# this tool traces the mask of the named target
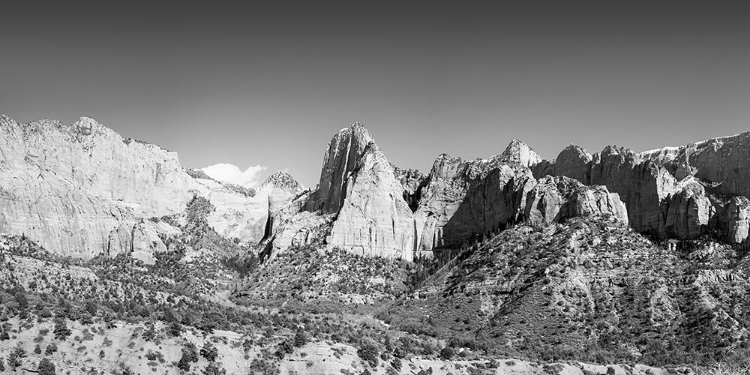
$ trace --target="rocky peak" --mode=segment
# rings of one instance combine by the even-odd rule
[[[290,191],[298,192],[304,189],[303,188],[302,185],[294,179],[292,175],[291,175],[285,171],[277,171],[264,180],[264,182],[260,186],[260,190],[268,187],[276,189],[282,189]]]
[[[312,209],[328,213],[335,213],[340,210],[346,197],[348,180],[351,174],[356,170],[366,151],[374,146],[374,140],[367,130],[360,123],[356,123],[347,128],[341,129],[331,140],[327,145],[318,189]]]
[[[531,167],[541,162],[542,158],[532,149],[528,145],[521,141],[517,140],[512,140],[501,155],[501,161],[509,163],[515,163],[527,167]]]
[[[321,173],[319,188],[311,197],[306,207],[310,211],[317,211],[323,214],[337,214],[326,243],[356,253],[411,260],[415,246],[413,213],[404,196],[405,188],[396,176],[395,170],[382,151],[375,143],[369,133],[362,125],[357,123],[338,132],[328,144],[324,158],[324,166]]]
[[[564,176],[575,179],[585,184],[590,184],[591,163],[593,159],[591,155],[586,152],[583,148],[575,145],[570,145],[560,152],[555,161],[554,174],[558,176]]]

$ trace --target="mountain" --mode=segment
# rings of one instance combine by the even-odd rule
[[[166,248],[158,236],[170,234],[175,228],[152,225],[144,219],[181,213],[194,196],[207,197],[216,209],[208,217],[209,224],[220,234],[231,239],[237,238],[241,243],[256,244],[263,238],[269,213],[269,196],[278,196],[278,192],[289,191],[291,196],[300,188],[295,184],[278,185],[266,184],[259,194],[238,186],[214,181],[204,174],[184,169],[179,163],[177,154],[153,145],[123,137],[92,119],[83,117],[73,125],[65,125],[56,121],[44,120],[22,124],[2,115],[0,122],[0,232],[28,236],[56,254],[88,259],[100,254],[116,255],[120,253],[144,252],[149,254]]]
[[[749,232],[750,192],[745,187],[748,152],[745,145],[750,133],[640,153],[611,146],[592,156],[576,145],[565,148],[554,161],[544,160],[523,142],[513,140],[500,155],[472,161],[440,154],[427,176],[415,171],[404,171],[391,164],[368,131],[359,123],[338,132],[325,149],[319,184],[315,190],[305,190],[289,175],[279,171],[254,190],[215,181],[201,172],[182,168],[176,154],[147,143],[126,139],[90,118],[83,118],[71,126],[48,120],[20,124],[5,116],[0,119],[2,155],[0,162],[0,232],[28,236],[54,252],[88,259],[100,253],[114,255],[124,252],[142,254],[144,259],[166,247],[159,238],[174,232],[174,228],[151,225],[145,219],[180,213],[194,196],[206,197],[215,208],[207,218],[209,225],[221,235],[244,244],[261,247],[269,256],[295,245],[318,243],[365,255],[411,260],[459,246],[523,221],[555,222],[574,216],[608,213],[627,221],[637,232],[666,238],[693,239],[709,234],[738,245],[745,243]]]
[[[488,373],[549,374],[685,374],[713,363],[748,367],[750,340],[750,265],[747,258],[750,212],[748,133],[640,153],[612,145],[593,155],[571,144],[553,160],[545,160],[524,143],[515,139],[498,155],[472,161],[441,153],[428,173],[393,166],[367,129],[357,123],[336,133],[324,150],[319,184],[307,190],[284,171],[274,173],[254,189],[216,181],[201,171],[182,167],[176,154],[154,145],[125,138],[92,119],[82,118],[71,126],[48,120],[22,124],[2,115],[0,125],[0,365],[13,371],[40,369],[45,358],[63,372],[168,373],[280,373],[469,374]]]

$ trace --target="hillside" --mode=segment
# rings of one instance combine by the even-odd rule
[[[562,224],[535,227],[519,225],[505,231],[475,249],[466,250],[431,277],[412,297],[397,302],[378,316],[400,329],[448,338],[455,346],[470,344],[491,352],[545,360],[588,360],[600,363],[630,361],[657,365],[683,363],[710,363],[714,360],[745,357],[749,343],[750,301],[746,258],[730,247],[709,241],[684,241],[671,250],[669,244],[656,245],[618,221],[600,217],[572,219]]]

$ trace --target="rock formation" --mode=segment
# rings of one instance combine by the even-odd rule
[[[176,154],[151,144],[124,138],[92,119],[84,117],[71,126],[48,120],[20,124],[6,116],[0,116],[0,232],[28,236],[52,252],[75,257],[90,258],[101,253],[115,255],[122,252],[153,251],[162,247],[141,239],[140,219],[180,213],[195,194],[207,197],[216,208],[208,219],[209,224],[220,234],[228,238],[238,238],[244,243],[257,243],[263,237],[268,215],[268,197],[260,194],[254,196],[208,178],[192,177],[180,165]]]
[[[625,206],[620,200],[618,194],[610,193],[605,186],[586,186],[576,180],[566,177],[557,177],[547,176],[540,180],[529,194],[525,211],[526,220],[531,224],[542,224],[546,225],[574,217],[610,215],[623,223],[627,223],[627,214]]]
[[[748,147],[750,131],[736,136],[716,138],[679,147],[667,147],[641,153],[636,153],[627,149],[608,146],[603,151],[592,156],[579,147],[571,146],[562,151],[554,162],[541,161],[535,169],[535,176],[540,177],[547,175],[571,177],[587,185],[604,185],[609,191],[619,194],[622,201],[626,204],[630,225],[639,232],[681,239],[693,239],[712,232],[724,233],[724,239],[733,243],[743,243],[747,237],[743,220],[747,202],[740,198],[749,198],[750,154]]]
[[[458,246],[472,237],[500,229],[519,220],[519,215],[525,206],[525,197],[535,183],[529,169],[503,161],[513,159],[502,156],[490,159],[465,162],[460,158],[442,154],[435,162],[428,178],[426,186],[422,189],[420,205],[416,213],[417,221],[417,232],[420,237],[419,251],[429,251],[435,248],[449,246]]]
[[[331,246],[343,248],[364,255],[373,255],[411,260],[414,252],[415,241],[413,212],[404,198],[405,189],[394,173],[394,169],[365,128],[357,123],[338,132],[329,143],[324,158],[324,166],[321,174],[319,188],[311,197],[307,205],[308,209],[325,214],[335,214],[336,218],[326,242]]]
[[[693,239],[711,233],[720,233],[731,243],[746,243],[749,234],[750,206],[748,133],[641,153],[612,146],[592,155],[574,144],[564,149],[554,161],[545,161],[525,143],[513,140],[499,156],[471,161],[443,154],[439,156],[426,176],[415,170],[403,170],[391,164],[365,128],[357,123],[338,132],[327,145],[317,190],[306,190],[285,172],[276,172],[255,190],[215,181],[199,171],[181,168],[176,154],[146,143],[127,139],[85,116],[70,127],[48,119],[22,125],[3,115],[0,119],[0,232],[28,236],[55,253],[85,258],[101,254],[131,253],[145,261],[153,260],[152,254],[167,249],[158,239],[176,228],[155,227],[143,219],[179,214],[194,196],[205,197],[215,209],[205,219],[216,234],[244,245],[259,245],[270,253],[298,245],[325,244],[365,255],[407,259],[430,255],[433,249],[456,247],[524,220],[544,224],[576,216],[612,215],[639,232],[678,239]]]

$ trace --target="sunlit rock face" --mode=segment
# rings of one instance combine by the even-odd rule
[[[709,233],[723,233],[724,240],[734,243],[743,243],[747,240],[745,210],[750,193],[750,131],[734,136],[715,138],[678,147],[669,147],[638,153],[622,148],[607,146],[602,152],[590,155],[578,146],[570,146],[561,152],[554,162],[541,161],[535,171],[537,177],[548,175],[571,177],[587,185],[604,185],[610,192],[617,193],[626,206],[630,225],[637,231],[670,238],[693,239]]]
[[[442,247],[457,246],[474,236],[498,230],[521,219],[527,194],[535,184],[531,171],[523,165],[528,161],[520,158],[506,158],[507,154],[485,159],[469,161],[443,154],[434,163],[426,184],[421,193],[421,201],[416,213],[416,229],[419,236],[419,250],[425,252]]]
[[[266,189],[267,193],[253,195],[203,176],[191,177],[180,164],[176,153],[165,150],[158,146],[125,138],[92,119],[84,117],[71,126],[56,121],[44,120],[21,124],[3,115],[0,119],[0,232],[28,236],[53,253],[88,259],[96,255],[160,251],[158,241],[142,239],[152,237],[153,232],[139,227],[141,219],[176,214],[184,210],[187,202],[195,195],[207,196],[216,209],[208,218],[209,224],[221,235],[248,243],[257,243],[262,239],[269,211],[269,194],[279,198],[278,189]]]
[[[26,234],[54,253],[85,257],[107,251],[109,232],[123,222],[134,222],[134,218],[168,215],[181,211],[192,195],[193,181],[182,169],[175,153],[164,150],[157,146],[124,138],[90,118],[82,118],[73,125],[64,125],[56,121],[44,120],[21,125],[6,116],[0,119],[0,185],[0,231],[16,234]]]
[[[336,218],[326,239],[328,245],[341,248],[367,256],[378,256],[411,260],[413,257],[415,244],[414,215],[404,196],[405,190],[393,167],[365,128],[359,124],[355,124],[338,132],[329,143],[326,149],[318,190],[312,195],[307,205],[307,210],[327,214],[335,214]]]
[[[528,222],[535,225],[545,225],[575,217],[602,216],[611,216],[623,223],[627,223],[628,218],[625,206],[620,200],[618,194],[610,193],[605,186],[586,186],[576,180],[566,177],[555,177],[547,176],[539,181],[529,194],[525,211],[525,215]]]

